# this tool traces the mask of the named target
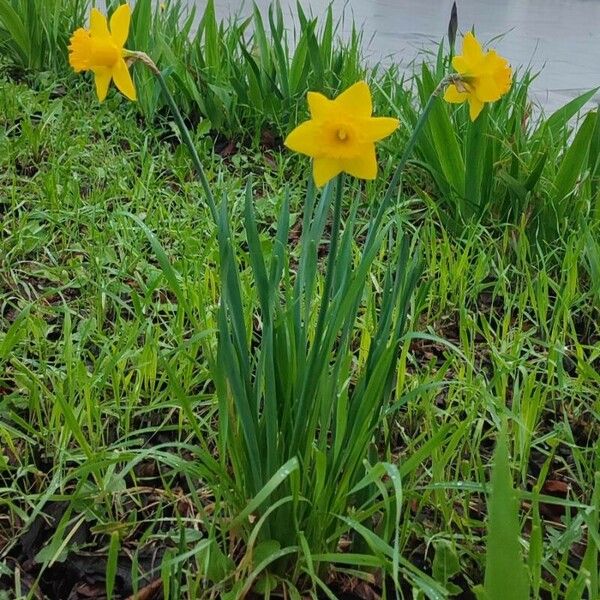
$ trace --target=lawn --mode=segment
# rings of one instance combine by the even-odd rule
[[[22,22],[41,58],[33,60],[10,35],[0,35],[0,549],[0,599],[323,597],[336,598],[599,598],[600,482],[600,123],[583,96],[552,116],[533,111],[528,98],[529,73],[517,71],[511,91],[471,123],[467,107],[436,101],[368,254],[371,224],[423,106],[449,66],[447,48],[419,63],[413,77],[402,78],[393,68],[368,68],[361,62],[359,33],[349,43],[338,42],[333,17],[320,23],[298,14],[299,47],[271,45],[268,40],[282,25],[275,9],[269,24],[242,30],[214,21],[210,3],[198,33],[177,25],[178,7],[152,15],[149,1],[137,3],[129,46],[153,53],[180,105],[220,212],[216,223],[174,119],[157,85],[139,63],[133,67],[140,100],[134,105],[114,90],[99,104],[89,78],[72,74],[66,66],[66,39],[87,17],[81,2],[51,0],[71,17],[39,34],[33,14]],[[375,114],[398,116],[401,129],[378,145],[379,177],[374,181],[347,180],[319,191],[312,185],[309,159],[286,150],[282,140],[307,114],[305,93],[314,88],[332,97],[364,76],[372,88]],[[251,455],[240,397],[256,403],[257,457]],[[340,196],[340,243],[331,282],[327,273],[337,221],[326,211]],[[501,481],[503,435],[508,439],[510,486],[490,485],[493,464]],[[513,593],[508,579],[524,563],[530,594]],[[333,295],[322,324],[319,310],[330,286],[346,292]],[[517,555],[509,557],[511,525],[514,516],[518,541]],[[234,370],[251,373],[238,390]],[[507,588],[494,588],[494,565]],[[0,33],[10,31],[4,20],[0,1]],[[268,273],[262,278],[259,257],[264,257]]]

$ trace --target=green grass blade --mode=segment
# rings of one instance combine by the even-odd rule
[[[120,546],[120,539],[118,531],[111,532],[108,553],[106,572],[106,596],[107,600],[112,600],[115,586],[118,566],[118,562]]]
[[[580,576],[588,590],[588,598],[600,598],[600,569],[599,565],[600,545],[600,472],[595,472],[595,484],[591,504],[591,510],[585,517],[587,528],[587,548],[580,569],[581,573]]]

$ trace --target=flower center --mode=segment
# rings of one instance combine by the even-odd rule
[[[337,139],[342,142],[346,141],[348,137],[348,132],[345,127],[339,127],[337,131]]]
[[[472,85],[475,81],[475,77],[463,74],[455,81],[455,86],[460,93],[472,93]]]
[[[110,68],[114,66],[120,57],[120,52],[116,45],[110,41],[94,39],[92,44],[90,62],[93,66]]]

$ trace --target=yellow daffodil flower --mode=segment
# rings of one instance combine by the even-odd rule
[[[111,80],[113,80],[117,88],[130,100],[136,101],[136,91],[126,61],[131,53],[123,47],[128,39],[131,16],[131,9],[127,4],[123,4],[115,10],[110,20],[110,31],[107,19],[97,8],[92,8],[90,22],[90,29],[79,28],[72,35],[69,47],[69,63],[76,72],[90,71],[94,72],[97,95],[100,102],[105,100]]]
[[[473,34],[469,32],[464,36],[462,55],[458,55],[453,58],[452,64],[458,75],[454,83],[448,86],[443,99],[451,103],[461,103],[468,100],[470,111],[470,117],[473,122],[479,115],[485,103],[497,101],[510,89],[512,81],[512,71],[508,61],[492,50],[485,52]]]
[[[366,82],[362,81],[353,85],[332,101],[316,91],[307,93],[311,119],[298,125],[286,138],[285,145],[292,150],[313,157],[313,174],[316,185],[320,187],[339,174],[344,172],[361,179],[373,180],[377,173],[377,163],[374,143],[393,133],[399,124],[397,119],[384,117],[376,118],[372,117],[372,103],[370,90]]]

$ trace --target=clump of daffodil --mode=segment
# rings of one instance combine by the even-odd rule
[[[285,145],[292,150],[313,157],[313,174],[316,185],[320,187],[339,174],[344,172],[361,179],[373,180],[377,173],[377,163],[375,149],[375,143],[391,134],[398,126],[399,122],[396,118],[380,117],[372,117],[372,107],[371,94],[367,84],[362,81],[353,85],[333,100],[315,92],[308,92],[308,101],[311,119],[297,126],[286,138]]]
[[[469,32],[464,36],[462,54],[454,57],[451,63],[458,74],[452,78],[453,83],[447,87],[444,97],[445,100],[452,103],[461,103],[467,100],[470,110],[470,118],[474,121],[479,115],[486,103],[496,101],[509,91],[512,81],[512,71],[508,61],[492,50],[485,52],[473,34]]]
[[[91,71],[95,74],[96,93],[101,103],[106,97],[111,80],[115,83],[116,87],[130,100],[136,100],[136,91],[128,67],[127,60],[136,55],[123,47],[128,39],[131,16],[131,10],[128,4],[123,4],[114,11],[110,20],[110,29],[106,18],[97,8],[92,8],[89,29],[79,28],[72,35],[69,47],[69,63],[76,72]]]

